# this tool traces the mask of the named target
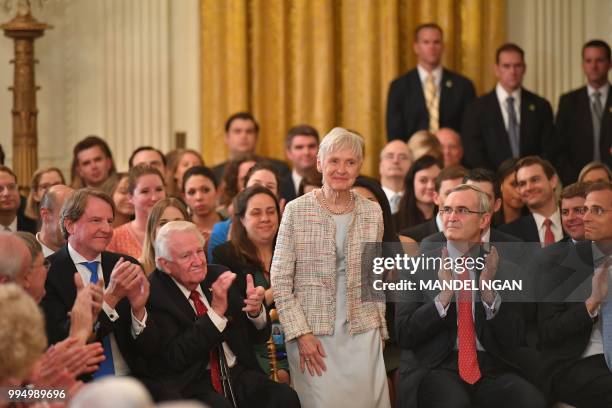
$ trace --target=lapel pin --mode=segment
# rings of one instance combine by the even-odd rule
[[[447,88],[451,88],[453,85],[453,84],[452,80],[447,80],[445,84]]]
[[[531,111],[535,111],[535,106],[534,104],[530,104],[529,106],[529,110]]]
[[[609,112],[612,113],[612,105],[609,109]]]

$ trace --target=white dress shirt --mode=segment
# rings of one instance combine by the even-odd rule
[[[55,251],[54,251],[45,245],[40,238],[40,232],[37,232],[35,237],[36,237],[37,242],[41,245],[43,253],[43,255],[45,258],[55,253]]]
[[[301,175],[300,176],[294,168],[291,173],[292,180],[294,188],[295,194],[297,195],[299,191],[299,187],[301,182],[303,178]]]
[[[602,108],[605,109],[607,98],[609,91],[610,86],[608,82],[605,85],[598,89],[593,88],[589,85],[587,85],[587,90],[589,98],[589,105],[592,109],[592,104],[594,97],[594,95],[593,95],[596,91],[600,92],[600,100]]]
[[[89,262],[98,261],[98,268],[97,272],[99,281],[103,280],[102,266],[101,261],[101,253],[94,259],[88,260],[80,254],[68,243],[68,249],[69,255],[77,270],[85,286],[90,282],[91,274],[90,270],[84,265],[81,264],[84,262]],[[115,335],[111,332],[110,339],[115,375],[126,375],[130,373],[129,367],[121,353],[116,340]],[[131,313],[132,322],[131,331],[131,335],[135,338],[143,331],[146,326],[147,314],[146,309],[144,317],[141,322]],[[105,302],[103,302],[102,309],[107,316],[112,322],[116,321],[120,317],[117,311]],[[109,284],[105,281],[105,285]]]
[[[16,232],[17,230],[17,217],[15,217],[11,223],[7,226],[3,226],[2,230],[4,230],[8,232]]]
[[[548,218],[552,221],[551,228],[554,236],[555,242],[557,242],[563,239],[563,232],[559,208]],[[544,241],[546,228],[544,224],[546,217],[536,213],[531,213],[537,226],[540,243],[543,245]]]
[[[440,93],[440,89],[442,77],[443,70],[442,66],[439,66],[430,72],[435,76],[434,77],[434,81],[438,96]],[[417,70],[421,83],[423,87],[423,93],[425,94],[426,79],[431,73],[424,68],[420,65],[417,65]]]
[[[510,96],[514,97],[514,103],[513,103],[515,110],[517,122],[520,129],[521,118],[520,113],[521,93],[521,89],[520,87],[514,91],[510,94],[498,83],[495,89],[497,98],[499,103],[503,118],[504,122],[504,126],[506,130],[508,130],[509,124],[509,116],[507,108],[507,104],[506,99]]]
[[[404,193],[404,191],[397,192],[387,187],[381,185],[382,188],[385,194],[390,205],[390,208],[393,215],[399,211],[399,204],[398,207],[395,212],[393,207],[392,209],[392,199],[397,196],[401,201],[401,197],[403,197]]]
[[[198,285],[196,290],[200,295],[202,301],[207,309],[207,314],[220,333],[225,330],[228,321],[226,317],[218,315],[212,308],[202,290],[201,286]],[[260,313],[257,317],[253,318],[247,313],[245,312],[248,318],[259,331],[264,328],[267,322],[267,318],[265,308],[262,306]],[[227,343],[228,342],[223,342],[222,344],[228,367],[233,368],[237,363],[237,358]],[[171,277],[174,282],[187,299],[193,310],[197,313],[194,302],[190,299],[191,291],[184,286],[172,277]]]

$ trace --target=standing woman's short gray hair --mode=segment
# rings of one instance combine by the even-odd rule
[[[351,149],[360,163],[363,161],[364,141],[362,137],[344,128],[339,127],[335,127],[324,137],[320,144],[317,156],[317,159],[322,163],[324,162],[325,158],[329,153],[333,153],[346,148]]]

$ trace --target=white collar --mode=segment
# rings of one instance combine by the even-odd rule
[[[185,286],[178,282],[175,278],[168,274],[183,294],[187,299],[190,299],[191,291],[185,287]],[[204,302],[208,303],[208,302],[202,290],[200,285],[197,285],[196,289],[195,290],[199,293],[201,298]],[[163,273],[167,273],[164,270]]]
[[[91,262],[96,261],[101,263],[101,254],[98,254],[97,257],[92,260],[87,259],[79,253],[69,244],[68,245],[68,249],[69,255],[75,265],[84,263],[85,262]]]
[[[551,220],[552,221],[552,225],[550,226],[561,227],[561,223],[559,207],[557,207],[556,211],[549,217],[544,217],[543,215],[536,213],[532,213],[534,220],[538,229],[538,232],[543,226],[544,222],[547,218]]]
[[[442,79],[443,69],[441,65],[432,70],[431,72],[434,76],[436,87],[440,88],[439,87]],[[418,73],[421,83],[423,83],[424,84],[427,78],[430,74],[430,72],[425,69],[425,68],[418,64],[417,65],[417,69]]]
[[[514,99],[515,106],[520,106],[521,96],[521,89],[520,87],[515,90],[511,93],[509,93],[500,85],[502,84],[497,83],[495,90],[498,100],[501,106],[505,107],[506,101],[508,97],[512,96]]]
[[[607,100],[607,96],[609,92],[610,85],[611,84],[607,83],[601,87],[597,89],[587,84],[587,89],[589,98],[592,98],[594,93],[597,91],[600,92],[601,96],[600,97],[602,101],[602,105],[604,105],[606,100]]]
[[[404,191],[397,192],[389,188],[384,186],[381,183],[381,186],[387,197],[389,199],[394,196],[396,195],[403,196],[404,192]]]

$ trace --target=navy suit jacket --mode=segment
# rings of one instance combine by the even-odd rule
[[[387,102],[386,123],[388,140],[398,139],[406,141],[417,131],[429,129],[429,115],[426,105],[423,87],[416,68],[396,79],[390,84]],[[442,75],[439,108],[439,127],[450,127],[459,132],[466,107],[475,97],[475,89],[473,83],[467,78],[444,68]]]
[[[500,107],[495,89],[475,100],[468,108],[465,115],[461,133],[465,152],[464,161],[469,168],[481,167],[496,170],[503,161],[512,157],[512,153],[509,139],[501,111],[506,107]],[[520,156],[535,155],[550,159],[552,155],[550,146],[553,128],[553,117],[551,105],[548,101],[522,88],[520,107]]]
[[[45,315],[47,336],[51,345],[66,338],[69,334],[70,321],[68,313],[72,308],[77,295],[74,283],[74,274],[78,272],[69,254],[67,244],[55,253],[48,257],[51,264],[45,285],[46,295],[40,303]],[[95,337],[99,341],[112,332],[115,336],[118,345],[122,355],[132,371],[137,363],[134,356],[131,334],[131,308],[128,299],[124,298],[116,305],[115,309],[119,315],[119,320],[111,321],[103,310],[99,312],[97,322],[94,326]],[[110,252],[101,252],[101,265],[105,284],[108,285],[113,267],[121,257],[137,264],[137,260],[128,256]]]
[[[588,163],[593,160],[593,154],[594,142],[592,117],[590,107],[591,103],[586,86],[565,94],[560,97],[555,126],[555,163],[564,185],[570,184],[576,180],[581,169]],[[602,118],[600,134],[600,145],[601,161],[612,168],[612,156],[609,151],[612,146],[612,87],[611,85],[602,113]]]

